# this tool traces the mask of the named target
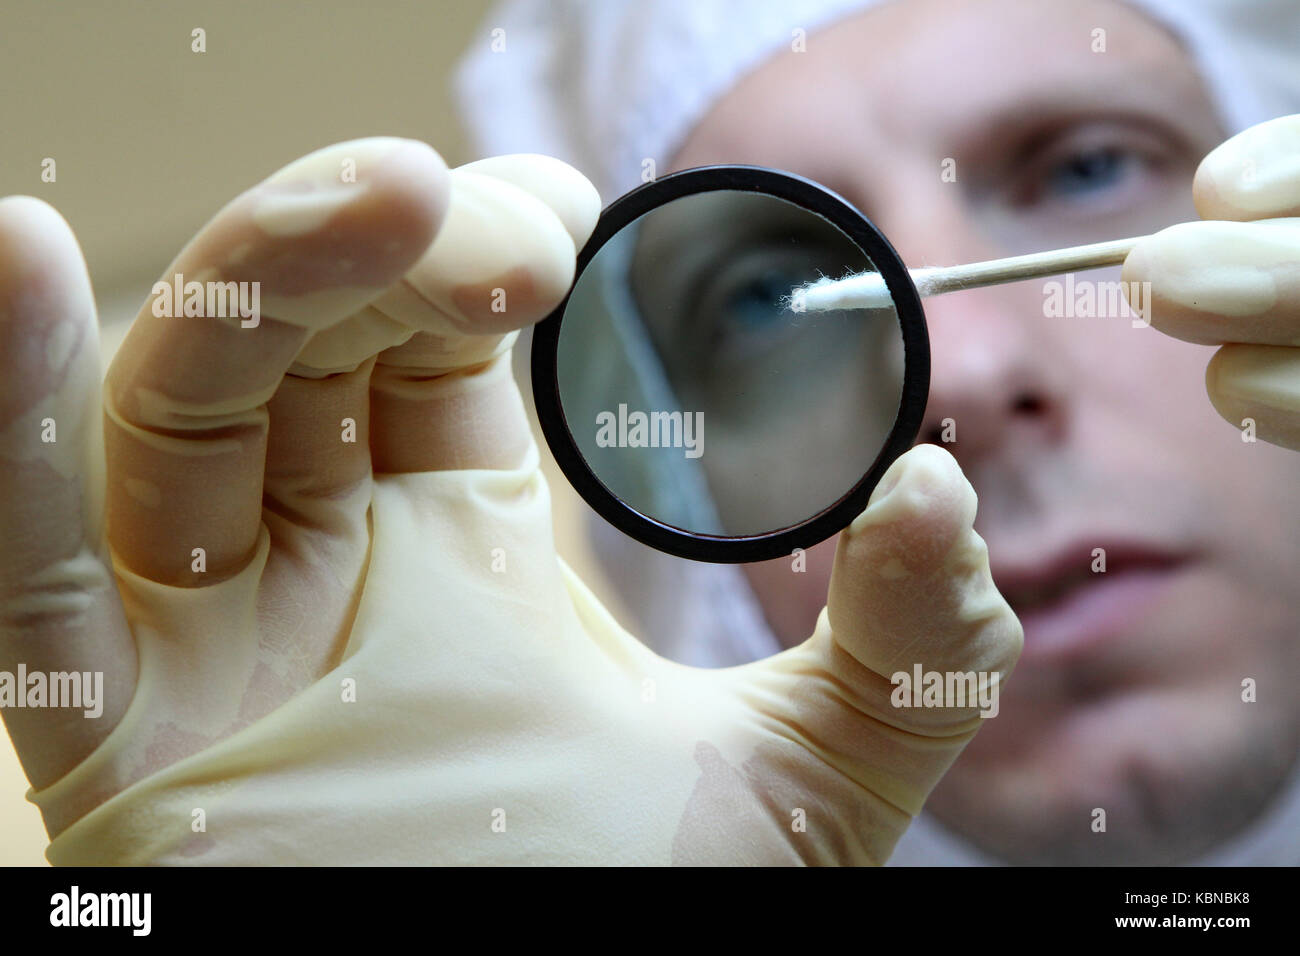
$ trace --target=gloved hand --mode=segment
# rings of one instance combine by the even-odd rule
[[[0,576],[0,668],[106,671],[107,703],[99,721],[61,710],[4,712],[53,840],[47,854],[53,863],[881,863],[935,784],[982,723],[977,706],[903,709],[890,704],[895,670],[1010,672],[1022,630],[991,581],[984,542],[971,530],[977,500],[951,456],[929,445],[900,458],[839,544],[827,608],[807,643],[761,663],[702,672],[660,659],[620,627],[555,553],[548,494],[508,359],[514,330],[545,316],[572,282],[576,250],[596,222],[599,197],[573,169],[543,157],[501,157],[449,171],[425,144],[378,138],[336,145],[298,161],[229,204],[180,254],[164,281],[260,281],[261,319],[157,316],[147,302],[110,368],[103,391],[106,461],[97,453],[100,397],[94,309],[85,269],[69,228],[48,205],[23,197],[0,202],[0,495],[4,548]],[[57,443],[39,440],[44,418],[57,421]],[[106,487],[107,551],[96,502]]]
[[[1125,260],[1123,282],[1150,281],[1151,324],[1163,332],[1193,343],[1223,345],[1208,364],[1206,388],[1215,407],[1230,424],[1245,430],[1253,419],[1257,439],[1300,450],[1300,217],[1300,126],[1300,114],[1261,123],[1242,132],[1208,154],[1197,169],[1193,189],[1197,211],[1206,221],[1174,225],[1139,243]]]

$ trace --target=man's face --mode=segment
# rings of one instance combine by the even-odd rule
[[[977,529],[988,542],[995,579],[1025,624],[1026,646],[996,720],[989,721],[932,797],[928,808],[969,839],[1015,862],[1161,862],[1183,860],[1233,833],[1275,795],[1297,752],[1300,594],[1300,455],[1243,439],[1215,413],[1204,392],[1204,370],[1213,350],[1176,341],[1077,299],[1080,282],[1117,282],[1115,269],[1076,275],[1076,307],[1052,317],[1044,280],[934,297],[925,302],[934,358],[925,440],[946,441],[980,496]],[[704,117],[673,161],[674,169],[723,162],[763,164],[800,173],[842,194],[878,224],[910,266],[952,264],[1142,234],[1194,217],[1190,181],[1199,159],[1224,138],[1191,59],[1168,34],[1115,0],[916,1],[883,5],[807,37],[806,51],[783,53],[744,78]],[[824,601],[834,541],[810,552],[809,573],[795,574],[786,560],[747,569],[770,623],[787,644],[804,639]],[[1092,831],[1095,808],[1106,810],[1106,833]],[[1256,702],[1242,701],[1247,679],[1256,683]]]

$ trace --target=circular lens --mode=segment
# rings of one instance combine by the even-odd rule
[[[928,388],[928,347],[919,300],[896,253],[866,219],[830,192],[795,176],[751,167],[712,167],[675,174],[630,193],[607,208],[580,258],[569,298],[539,327],[534,343],[533,375],[539,418],[560,466],[589,504],[626,533],[670,553],[706,561],[762,560],[815,544],[839,530],[861,510],[884,469],[915,440]],[[891,295],[873,309],[806,311],[795,290],[819,278],[877,271]]]

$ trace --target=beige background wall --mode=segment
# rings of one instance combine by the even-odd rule
[[[69,220],[84,248],[104,324],[130,320],[179,248],[227,200],[301,154],[335,141],[376,134],[408,136],[432,143],[453,166],[472,158],[453,111],[447,79],[457,55],[471,43],[489,43],[491,24],[484,20],[487,3],[446,0],[310,0],[164,0],[2,0],[0,21],[0,196],[24,192],[48,200]],[[45,835],[8,737],[0,734],[0,865],[42,864]],[[561,552],[601,591],[588,557],[572,530],[579,505],[563,480],[552,477]],[[47,156],[56,160],[56,183],[41,182],[41,163]],[[206,30],[206,53],[191,52],[192,29]],[[105,340],[119,338],[119,328],[109,328]]]

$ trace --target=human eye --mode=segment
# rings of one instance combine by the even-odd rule
[[[1044,191],[1049,195],[1073,199],[1122,186],[1126,178],[1141,172],[1142,157],[1133,152],[1111,146],[1104,146],[1075,151],[1047,169],[1044,179]]]
[[[1141,203],[1161,191],[1171,160],[1171,151],[1158,134],[1120,122],[1093,122],[1077,125],[1034,142],[1021,155],[1011,173],[1008,191],[1013,206],[1022,210],[1081,216],[1119,211]]]
[[[750,361],[781,347],[799,334],[800,316],[789,311],[785,302],[793,289],[818,276],[814,257],[777,248],[759,248],[732,256],[701,284],[695,314],[706,349],[712,361],[727,364]]]

